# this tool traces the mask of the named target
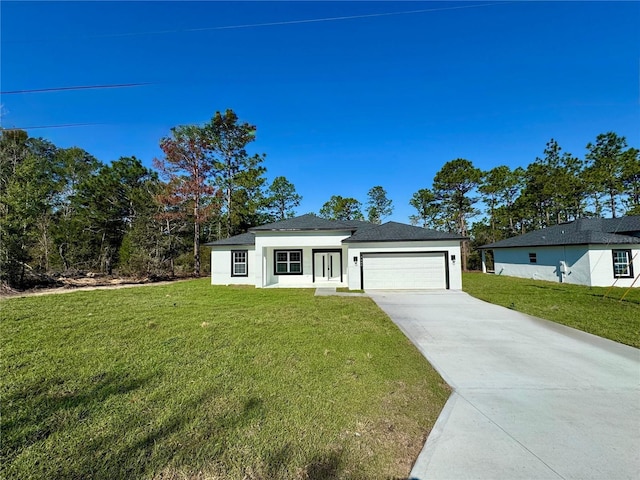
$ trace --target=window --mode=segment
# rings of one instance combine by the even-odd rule
[[[537,254],[535,253],[529,253],[529,262],[532,263],[537,263]]]
[[[275,260],[275,275],[285,275],[289,274],[294,275],[302,275],[302,250],[293,250],[287,251],[279,250],[274,252]]]
[[[613,268],[614,278],[633,278],[633,266],[631,260],[631,250],[612,250],[613,260]]]
[[[240,250],[236,251],[231,251],[231,257],[232,263],[231,276],[234,277],[248,276],[248,265],[247,261],[248,257],[248,252],[245,250]]]

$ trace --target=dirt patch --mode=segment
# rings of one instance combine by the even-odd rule
[[[182,278],[162,279],[145,277],[144,278],[120,277],[96,276],[77,277],[71,278],[60,277],[55,280],[62,286],[51,288],[37,288],[21,291],[13,289],[4,284],[0,285],[0,299],[56,294],[69,293],[77,291],[89,291],[103,289],[108,289],[127,288],[151,285],[163,285],[191,279],[189,278]]]

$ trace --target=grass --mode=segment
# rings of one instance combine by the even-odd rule
[[[447,386],[413,346],[368,297],[314,297],[312,290],[258,289],[239,287],[211,287],[205,279],[169,285],[9,299],[1,303],[2,373],[0,395],[2,399],[0,479],[85,479],[141,478],[154,479],[368,479],[406,477],[450,392]]]
[[[521,312],[545,319],[625,344],[640,348],[640,289],[610,288],[591,287],[477,273],[465,273],[463,277],[463,290],[482,300],[514,309]]]

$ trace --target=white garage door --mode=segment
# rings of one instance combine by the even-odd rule
[[[447,289],[445,255],[441,252],[430,252],[428,253],[379,253],[363,254],[362,271],[364,280],[363,284],[365,289]]]

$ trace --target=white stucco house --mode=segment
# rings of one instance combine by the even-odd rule
[[[483,253],[483,271],[486,271],[484,259],[486,250],[493,250],[494,274],[593,286],[640,287],[640,216],[627,216],[613,219],[593,218],[584,218],[535,231],[480,247]]]
[[[307,287],[334,286],[355,289],[461,289],[460,244],[464,237],[394,222],[389,222],[379,225],[361,221],[335,221],[309,214],[252,228],[247,233],[205,244],[211,247],[211,282],[215,285],[244,284],[260,288],[273,287]]]

